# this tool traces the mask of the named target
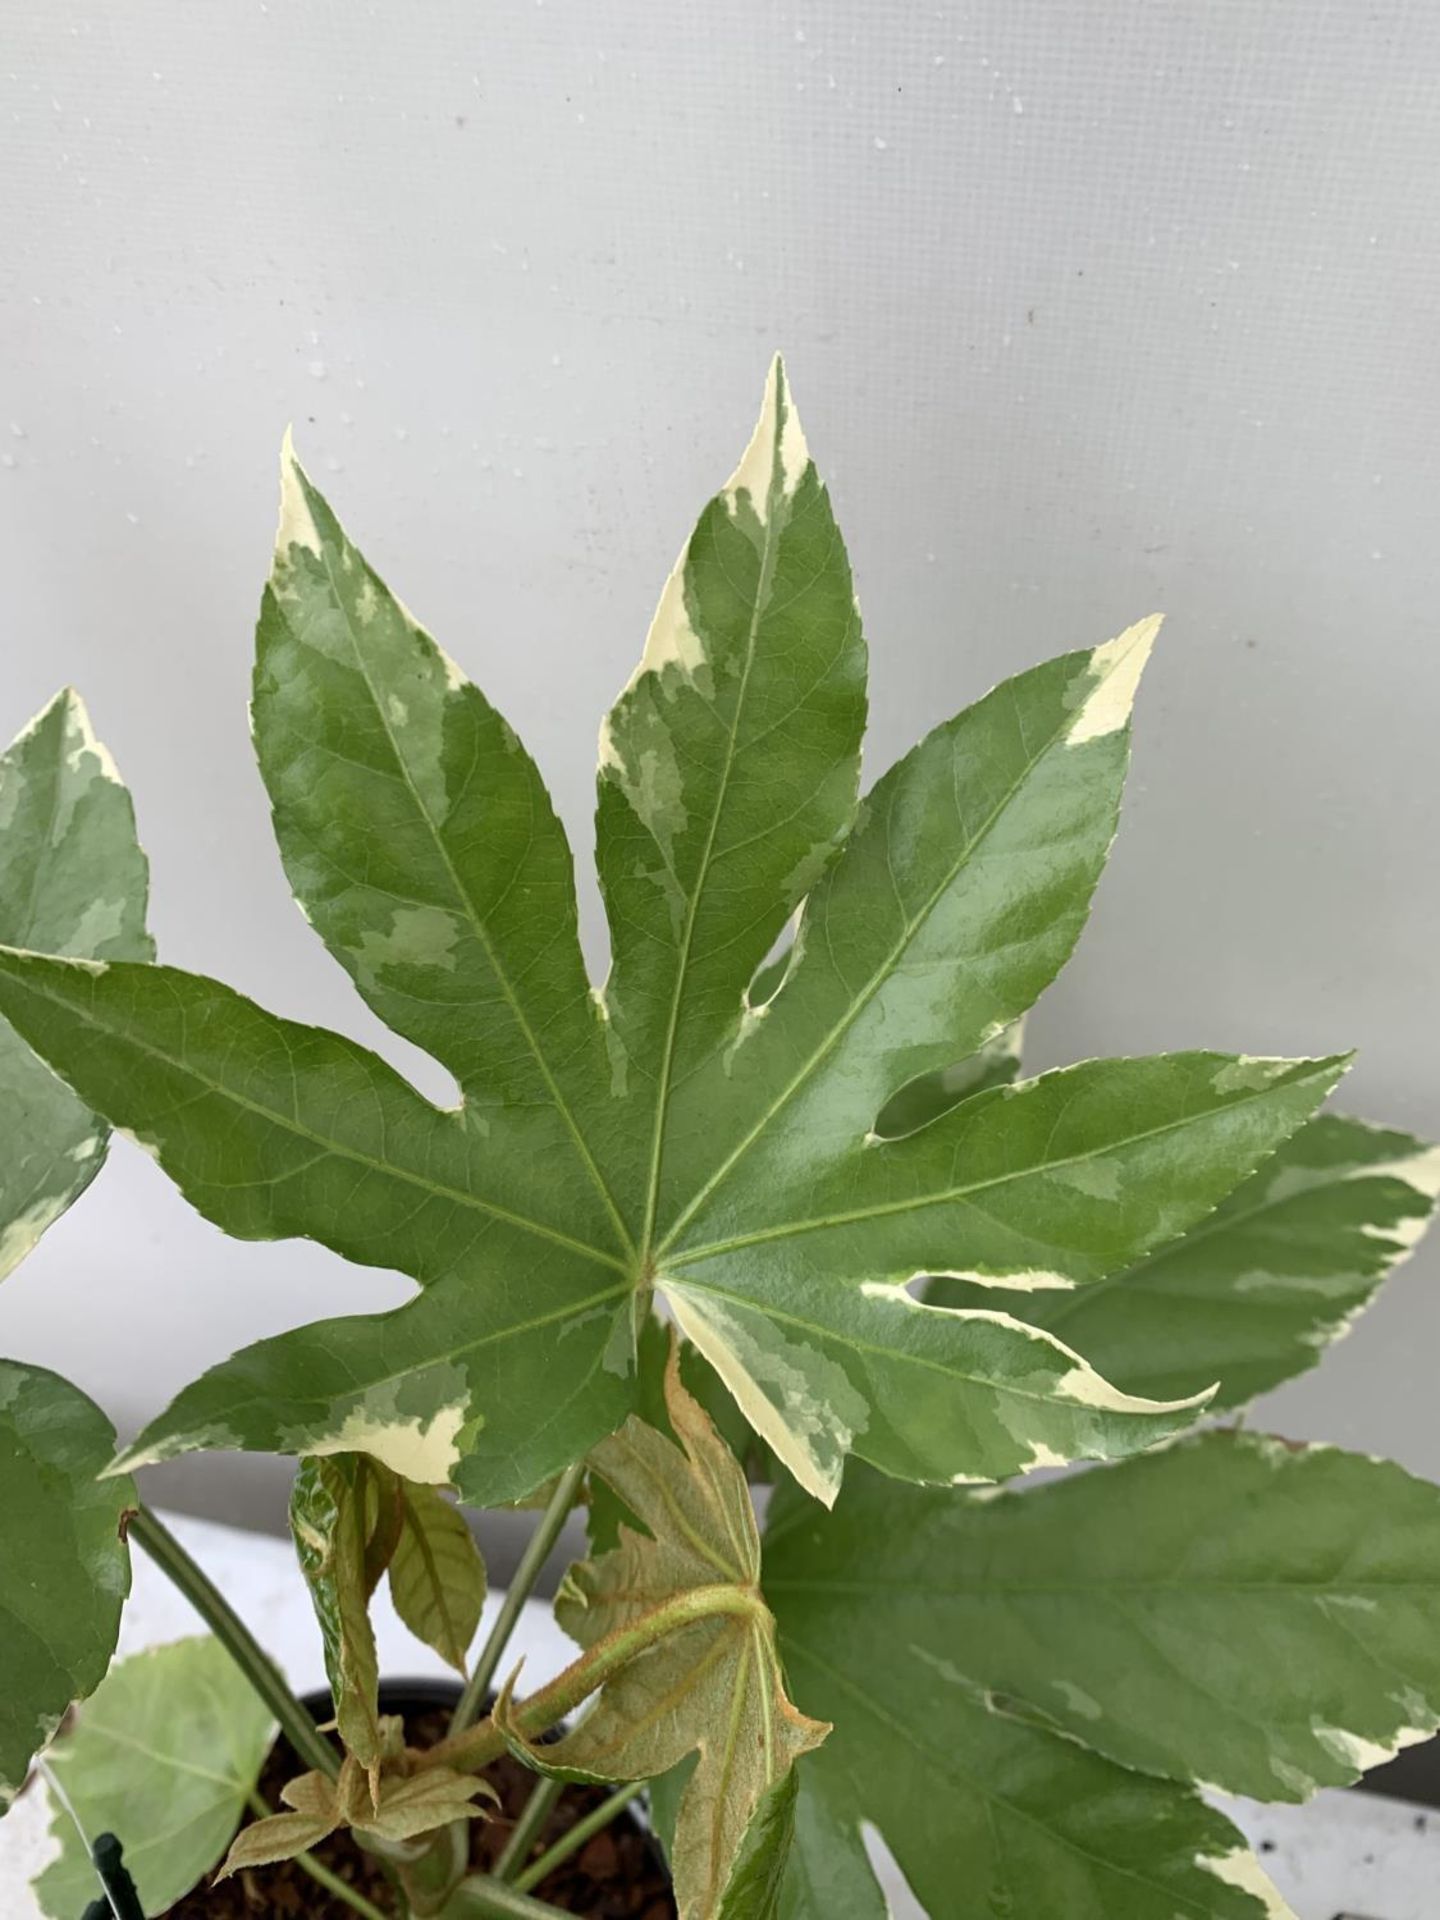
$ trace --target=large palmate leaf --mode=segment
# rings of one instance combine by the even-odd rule
[[[34,1884],[39,1904],[53,1920],[76,1920],[98,1892],[85,1837],[116,1833],[146,1915],[163,1915],[221,1858],[240,1820],[272,1740],[273,1724],[250,1684],[218,1641],[200,1636],[131,1656],[114,1666],[85,1708],[76,1727],[56,1745],[49,1762],[67,1803],[53,1808],[52,1829],[61,1849]]]
[[[864,1818],[879,1825],[922,1898],[937,1916],[973,1910],[946,1891],[934,1824],[909,1785],[936,1767],[964,1844],[950,1853],[948,1885],[975,1888],[975,1908],[1038,1915],[1263,1914],[1196,1876],[1196,1854],[1222,1860],[1235,1846],[1177,1783],[1202,1782],[1268,1799],[1299,1799],[1323,1784],[1342,1784],[1440,1723],[1440,1650],[1432,1627],[1440,1594],[1440,1490],[1366,1458],[1215,1431],[1153,1455],[1028,1492],[975,1497],[899,1488],[868,1475],[852,1480],[832,1516],[782,1494],[766,1544],[766,1584],[800,1700],[835,1719],[837,1730],[801,1781],[822,1803],[812,1819],[849,1829]],[[1245,1885],[1235,1861],[1221,1879]]]
[[[786,1784],[795,1760],[822,1742],[828,1730],[791,1706],[775,1649],[773,1621],[760,1596],[760,1546],[748,1486],[733,1456],[703,1411],[682,1386],[674,1350],[666,1371],[666,1412],[679,1446],[637,1416],[593,1451],[590,1462],[648,1534],[622,1524],[615,1550],[570,1569],[556,1603],[557,1620],[584,1649],[630,1634],[644,1648],[607,1681],[576,1730],[540,1749],[511,1727],[508,1686],[495,1713],[519,1753],[540,1770],[571,1779],[646,1779],[666,1773],[692,1753],[699,1754],[678,1801],[669,1848],[681,1920],[711,1920],[721,1913],[760,1915],[771,1909],[790,1832],[793,1790]],[[654,1624],[693,1602],[696,1610],[659,1636]]]
[[[300,905],[377,1013],[452,1069],[463,1101],[440,1111],[358,1044],[278,1018],[211,980],[165,970],[0,956],[0,1007],[88,1101],[144,1139],[195,1206],[237,1236],[309,1235],[351,1259],[400,1269],[423,1291],[394,1314],[305,1327],[249,1349],[190,1388],[139,1439],[131,1463],[202,1445],[369,1454],[414,1481],[452,1484],[478,1504],[518,1498],[615,1428],[637,1402],[635,1332],[657,1290],[758,1433],[809,1490],[832,1500],[851,1450],[894,1475],[930,1482],[996,1478],[1059,1459],[1107,1457],[1145,1448],[1191,1421],[1207,1380],[1172,1405],[1124,1394],[1023,1311],[1032,1289],[1100,1281],[1199,1221],[1316,1108],[1344,1063],[1257,1061],[1210,1054],[1096,1063],[1010,1087],[1003,1043],[988,1092],[945,1070],[994,1046],[1063,965],[1082,925],[1117,822],[1133,697],[1158,621],[1021,674],[933,732],[855,807],[865,659],[844,552],[777,362],[754,438],[731,482],[705,510],[662,596],[641,664],[601,731],[597,859],[611,930],[612,974],[593,995],[581,964],[569,849],[534,766],[509,728],[368,567],[286,448],[277,560],[260,616],[254,727],[282,854]],[[956,1313],[915,1301],[907,1284],[937,1270],[983,1279],[986,1304]],[[799,909],[784,967],[764,962]]]
[[[1026,1318],[1079,1347],[1096,1366],[1130,1392],[1169,1398],[1210,1379],[1220,1382],[1211,1410],[1237,1407],[1312,1366],[1369,1302],[1387,1273],[1412,1249],[1431,1218],[1440,1188],[1440,1151],[1407,1135],[1327,1113],[1306,1124],[1210,1216],[1177,1241],[1084,1290],[1039,1292],[1026,1302]],[[940,1279],[927,1296],[951,1306],[976,1306],[984,1296],[970,1282]]]
[[[133,1484],[125,1477],[98,1480],[113,1453],[114,1431],[99,1409],[67,1381],[41,1368],[0,1360],[0,1523],[3,1527],[0,1577],[0,1813],[23,1782],[32,1756],[52,1736],[70,1703],[87,1695],[102,1681],[115,1646],[121,1611],[130,1583],[129,1555],[121,1537],[123,1512],[134,1500]]]
[[[145,925],[148,868],[136,841],[131,802],[104,747],[95,738],[82,700],[68,688],[51,701],[0,757],[0,940],[9,945],[88,959],[148,960],[153,950]],[[0,1021],[0,1106],[6,1121],[6,1150],[0,1158],[0,1277],[9,1272],[93,1178],[103,1158],[107,1129],[49,1071],[15,1032]]]

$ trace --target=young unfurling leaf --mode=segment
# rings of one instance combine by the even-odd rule
[[[693,1752],[699,1755],[679,1805],[671,1854],[681,1920],[713,1920],[744,1852],[748,1885],[761,1886],[789,1830],[783,1802],[770,1798],[800,1756],[822,1742],[829,1728],[799,1713],[788,1699],[775,1644],[773,1622],[760,1592],[760,1549],[748,1487],[732,1455],[682,1383],[673,1347],[666,1374],[667,1414],[679,1447],[637,1417],[592,1452],[591,1464],[650,1534],[622,1525],[616,1549],[570,1570],[556,1603],[557,1619],[587,1651],[629,1634],[643,1645],[648,1626],[693,1599],[707,1609],[650,1643],[608,1680],[578,1727],[555,1744],[538,1749],[515,1730],[507,1691],[495,1713],[516,1751],[539,1770],[567,1778],[639,1781],[667,1771]],[[745,1843],[763,1803],[766,1832]]]
[[[377,1527],[382,1527],[372,1489],[372,1464],[362,1455],[339,1455],[302,1461],[289,1503],[291,1530],[321,1632],[338,1730],[346,1751],[376,1779],[383,1737],[378,1705],[378,1668],[374,1633],[368,1610],[371,1593],[384,1567],[376,1567],[370,1548]]]
[[[353,1756],[347,1756],[337,1780],[313,1771],[288,1782],[279,1795],[288,1810],[256,1821],[239,1832],[221,1869],[220,1879],[241,1869],[289,1860],[345,1827],[388,1842],[406,1841],[442,1828],[454,1820],[478,1817],[477,1798],[496,1799],[495,1790],[484,1780],[436,1767],[417,1773],[407,1772],[403,1757],[397,1754],[383,1769],[375,1786]]]

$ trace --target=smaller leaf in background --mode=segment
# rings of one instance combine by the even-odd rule
[[[56,696],[0,758],[0,944],[91,960],[153,958],[153,945],[145,929],[149,870],[136,840],[132,804],[106,749],[95,738],[82,700],[69,688]],[[102,1163],[108,1129],[36,1057],[10,1026],[0,1021],[0,1110],[5,1113],[7,1148],[0,1166],[0,1278],[9,1272],[88,1184]]]
[[[1221,1382],[1211,1411],[1231,1410],[1316,1365],[1330,1343],[1344,1334],[1393,1268],[1408,1255],[1428,1225],[1440,1188],[1440,1148],[1342,1115],[1323,1114],[1305,1125],[1206,1219],[1138,1264],[1076,1292],[1037,1291],[1026,1300],[1025,1317],[1081,1349],[1098,1369],[1131,1393],[1167,1397],[1203,1381]],[[941,1305],[968,1307],[985,1304],[985,1292],[971,1283],[940,1279],[927,1296]]]
[[[481,1553],[461,1512],[439,1489],[392,1477],[402,1519],[389,1564],[390,1591],[398,1614],[413,1633],[463,1675],[466,1670],[466,1656],[477,1629],[486,1594],[485,1568]]]
[[[0,1360],[0,1512],[4,1518],[0,1564],[0,1813],[23,1784],[32,1755],[50,1739],[71,1703],[88,1695],[103,1680],[115,1646],[121,1611],[130,1583],[130,1557],[121,1537],[123,1513],[136,1499],[129,1478],[98,1479],[113,1455],[114,1431],[104,1414],[79,1390],[46,1369]]]
[[[649,1615],[697,1589],[732,1589],[736,1610],[709,1614],[658,1638],[605,1685],[577,1729],[550,1747],[522,1749],[530,1765],[568,1777],[638,1781],[669,1771],[694,1750],[700,1755],[679,1802],[671,1858],[681,1920],[714,1920],[762,1804],[769,1804],[764,1845],[773,1854],[786,1827],[769,1796],[799,1755],[818,1745],[829,1729],[797,1712],[788,1699],[774,1641],[773,1622],[759,1595],[760,1555],[753,1510],[744,1476],[707,1417],[681,1384],[677,1354],[672,1350],[666,1378],[668,1419],[679,1447],[636,1416],[592,1452],[592,1464],[650,1536],[622,1527],[617,1550],[570,1570],[556,1603],[557,1620],[582,1647],[589,1648],[616,1631],[640,1627]]]
[[[381,1753],[377,1655],[368,1604],[373,1588],[368,1551],[378,1519],[371,1487],[373,1464],[363,1455],[340,1454],[303,1460],[297,1473],[290,1504],[290,1526],[322,1636],[337,1725],[344,1746],[363,1768],[377,1769]]]
[[[271,1743],[274,1724],[246,1679],[217,1640],[199,1636],[141,1653],[117,1663],[85,1707],[74,1729],[57,1742],[48,1762],[86,1835],[115,1832],[147,1915],[163,1914],[215,1864],[234,1833]],[[51,1827],[62,1849],[34,1883],[39,1904],[51,1920],[74,1920],[96,1891],[89,1851],[68,1812],[56,1805]]]

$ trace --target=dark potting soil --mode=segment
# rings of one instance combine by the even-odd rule
[[[624,1814],[593,1836],[533,1890],[534,1896],[565,1911],[597,1920],[675,1920],[676,1906],[654,1843],[631,1815]],[[292,1862],[241,1872],[215,1885],[210,1877],[170,1909],[168,1920],[335,1920],[357,1920],[354,1912]],[[489,1804],[490,1819],[470,1822],[472,1871],[491,1871],[538,1778],[507,1755],[485,1771],[502,1798],[499,1809]],[[388,1915],[395,1912],[390,1884],[376,1862],[343,1833],[313,1849],[325,1866]],[[606,1796],[605,1788],[571,1786],[563,1793],[530,1857],[537,1857]],[[305,1769],[282,1739],[273,1750],[260,1779],[260,1792],[272,1808],[281,1811],[280,1788]],[[438,1742],[447,1732],[449,1714],[441,1707],[406,1716],[409,1742],[419,1748]]]

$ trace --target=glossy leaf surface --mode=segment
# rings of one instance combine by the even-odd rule
[[[50,1765],[87,1835],[117,1834],[146,1915],[163,1915],[218,1862],[233,1836],[271,1743],[274,1725],[246,1679],[217,1640],[203,1637],[181,1640],[118,1662],[50,1757]],[[87,1848],[65,1808],[54,1805],[52,1828],[61,1850],[35,1882],[36,1897],[51,1920],[76,1920],[99,1892]]]
[[[1412,1249],[1430,1221],[1440,1183],[1440,1150],[1402,1134],[1329,1113],[1305,1125],[1205,1220],[1137,1265],[1075,1292],[1039,1292],[1026,1301],[1026,1317],[1082,1350],[1096,1367],[1129,1391],[1166,1398],[1211,1380],[1220,1382],[1212,1409],[1232,1409],[1313,1366],[1367,1305],[1388,1273]],[[981,1305],[984,1296],[969,1282],[940,1279],[926,1296],[951,1307]]]
[[[370,569],[286,448],[277,557],[259,622],[256,735],[282,856],[300,905],[376,1012],[455,1074],[464,1100],[440,1111],[361,1045],[282,1019],[201,976],[115,964],[101,972],[0,955],[0,1007],[86,1099],[141,1137],[201,1212],[240,1237],[310,1236],[353,1260],[399,1269],[424,1290],[393,1314],[305,1327],[250,1348],[188,1389],[127,1456],[135,1464],[201,1445],[367,1455],[481,1504],[519,1498],[614,1429],[638,1402],[635,1330],[655,1289],[766,1444],[811,1492],[831,1501],[851,1450],[896,1476],[930,1482],[999,1478],[1045,1462],[1133,1453],[1191,1422],[1201,1379],[1172,1406],[1122,1392],[1023,1312],[1037,1284],[1091,1284],[1193,1226],[1315,1109],[1344,1063],[1246,1061],[1213,1054],[1096,1063],[1010,1088],[1002,1038],[1064,964],[1083,923],[1117,823],[1133,697],[1159,621],[1020,674],[932,732],[855,806],[865,658],[844,552],[778,362],[741,467],[703,514],[664,591],[641,662],[601,731],[597,861],[611,929],[612,974],[592,995],[581,964],[569,849],[536,770],[511,730]],[[980,1275],[990,1296],[978,1312],[937,1312],[905,1291],[917,1273]],[[996,1057],[992,1089],[962,1100],[952,1064]],[[896,1138],[876,1131],[899,1095],[927,1102]],[[799,909],[783,974],[763,963]]]
[[[36,1367],[0,1360],[0,1509],[5,1533],[0,1572],[0,1813],[22,1786],[32,1757],[50,1739],[71,1703],[90,1694],[102,1681],[114,1650],[122,1606],[130,1585],[129,1554],[121,1538],[122,1514],[135,1501],[134,1485],[125,1477],[98,1480],[113,1454],[114,1430],[92,1401],[57,1375]]]
[[[148,867],[135,839],[133,808],[108,753],[95,737],[82,700],[66,689],[45,708],[0,757],[0,944],[89,959],[149,959],[153,949],[145,927]],[[0,1022],[0,1108],[5,1114],[6,1148],[0,1159],[0,1278],[9,1272],[93,1178],[104,1157],[106,1127],[40,1062],[14,1030]]]

